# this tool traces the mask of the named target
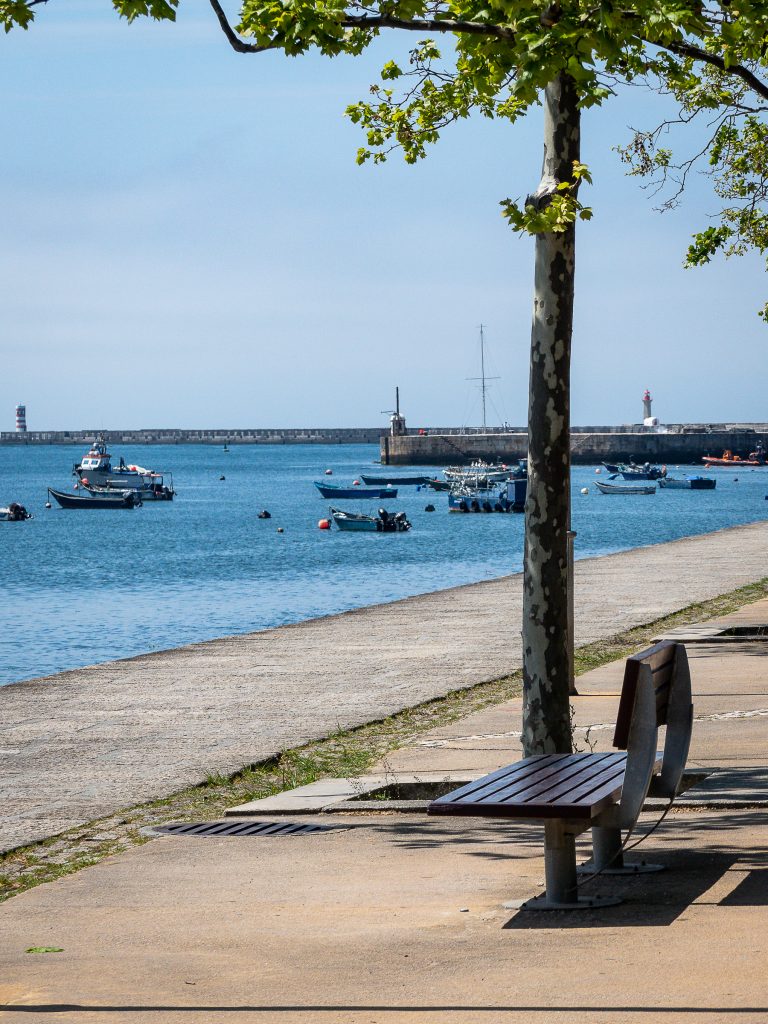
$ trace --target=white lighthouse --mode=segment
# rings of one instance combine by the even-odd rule
[[[652,397],[649,389],[646,389],[643,396],[643,425],[645,426],[654,427],[659,425],[658,417],[654,417],[652,414]]]
[[[26,407],[23,403],[16,406],[16,432],[23,433],[27,433],[26,414]]]

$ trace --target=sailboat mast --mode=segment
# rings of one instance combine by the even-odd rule
[[[481,369],[481,384],[482,406],[482,425],[484,434],[487,430],[486,413],[486,379],[484,365],[484,327],[481,323],[480,328]]]

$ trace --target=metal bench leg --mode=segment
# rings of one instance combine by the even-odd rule
[[[596,908],[618,904],[622,900],[611,897],[589,896],[579,896],[577,888],[576,856],[575,851],[575,835],[561,819],[545,823],[545,870],[546,890],[544,894],[522,903],[521,910],[563,910]]]
[[[593,856],[590,860],[580,865],[577,869],[578,874],[587,875],[598,873],[609,875],[632,875],[657,872],[665,869],[665,865],[643,861],[632,862],[628,863],[624,861],[622,846],[622,833],[619,827],[596,826],[592,828]]]

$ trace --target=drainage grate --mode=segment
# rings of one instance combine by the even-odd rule
[[[186,837],[218,837],[273,836],[278,837],[321,833],[350,828],[347,824],[333,825],[323,825],[308,823],[252,821],[245,822],[227,821],[221,822],[187,823],[174,823],[149,827],[146,832],[151,835],[170,835]]]

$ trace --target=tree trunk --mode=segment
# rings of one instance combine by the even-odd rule
[[[523,635],[524,662],[523,743],[525,755],[572,751],[569,695],[567,534],[570,526],[570,361],[574,292],[575,252],[575,225],[570,225],[563,233],[543,233],[536,237],[535,287],[530,359],[528,492],[525,516]],[[528,202],[540,208],[549,202],[559,182],[573,180],[573,161],[580,160],[580,115],[574,81],[562,73],[545,90],[544,158],[541,184]]]

